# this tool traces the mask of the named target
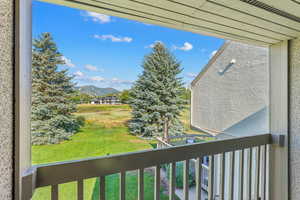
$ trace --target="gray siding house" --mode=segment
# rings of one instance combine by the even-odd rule
[[[229,136],[241,136],[259,134],[268,132],[268,104],[269,100],[268,89],[268,49],[251,45],[231,41],[227,41],[217,52],[193,81],[192,80],[191,87],[192,94],[191,101],[191,126],[219,137]]]
[[[192,94],[191,101],[191,126],[196,129],[201,130],[214,136],[219,139],[268,133],[269,129],[268,104],[269,100],[268,87],[268,49],[266,48],[230,41],[226,41],[222,46],[198,75],[192,82],[191,87]],[[235,153],[234,158],[228,152],[225,156],[225,181],[230,179],[229,170],[233,167],[235,175],[239,173],[240,154]],[[214,168],[215,182],[220,182],[220,174],[221,156],[216,156]],[[252,157],[254,166],[252,169],[253,174],[257,169],[256,167],[257,159]],[[225,200],[229,199],[228,188],[225,189]],[[230,167],[230,160],[235,158],[235,165]],[[220,187],[216,184],[213,190],[220,192]],[[240,183],[239,177],[235,177],[234,183]],[[240,193],[234,193],[234,197],[238,199]],[[244,164],[248,165],[248,153]],[[234,190],[238,191],[238,186],[234,185]],[[208,172],[212,167],[208,166]]]

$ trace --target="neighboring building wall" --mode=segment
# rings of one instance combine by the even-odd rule
[[[15,1],[9,0],[1,0],[0,3],[0,95],[0,139],[0,200],[7,200],[12,199],[13,169],[13,2]]]
[[[289,61],[290,75],[289,73],[290,78],[289,87],[290,92],[289,107],[290,107],[289,112],[289,123],[290,145],[290,185],[289,183],[291,194],[291,200],[300,200],[300,38],[290,41],[289,53],[290,53]]]
[[[260,133],[264,133],[268,131],[268,114],[267,110],[268,102],[268,89],[269,85],[268,72],[268,49],[235,42],[227,42],[212,59],[211,63],[204,69],[192,83],[192,125],[196,127],[209,129],[219,131],[225,131],[230,130],[235,135],[234,131],[240,135],[244,135]],[[256,122],[256,128],[254,132],[253,126],[248,126],[249,130],[244,127],[240,130],[238,123],[244,120],[246,124]],[[252,120],[255,113],[262,120]],[[235,63],[230,66],[230,62],[234,59]]]

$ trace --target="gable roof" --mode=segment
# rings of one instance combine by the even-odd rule
[[[191,88],[196,84],[198,80],[202,77],[209,68],[209,67],[213,65],[219,56],[221,55],[231,42],[232,41],[225,41],[225,42],[212,57],[209,61],[202,69],[199,73],[191,83]]]

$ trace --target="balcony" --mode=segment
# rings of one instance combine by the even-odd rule
[[[59,188],[60,184],[77,181],[77,200],[83,200],[84,188],[84,179],[92,178],[96,177],[100,179],[100,200],[106,200],[105,189],[106,185],[105,176],[115,174],[119,174],[119,200],[125,200],[126,190],[126,172],[138,170],[138,200],[144,200],[144,169],[151,167],[155,169],[154,178],[154,196],[155,200],[160,200],[161,172],[161,166],[165,164],[170,165],[169,186],[169,200],[175,199],[176,178],[176,163],[183,161],[184,165],[183,170],[183,200],[189,200],[189,164],[195,164],[195,177],[196,186],[195,195],[197,200],[204,200],[203,193],[207,193],[207,200],[231,199],[267,199],[268,193],[268,169],[273,166],[269,166],[269,145],[273,142],[270,134],[259,135],[222,140],[171,147],[103,157],[50,164],[33,166],[22,176],[23,200],[29,200],[33,195],[36,188],[51,186],[51,200],[58,200]],[[202,161],[205,156],[209,157],[208,177],[206,182]],[[195,160],[195,162],[188,162],[191,160]],[[207,188],[202,187],[207,184]]]

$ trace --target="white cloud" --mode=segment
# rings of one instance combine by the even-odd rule
[[[107,15],[102,14],[93,12],[85,12],[84,16],[86,16],[92,19],[92,21],[100,23],[108,23],[112,21],[111,17]]]
[[[64,56],[61,57],[61,58],[65,63],[66,66],[74,68],[72,67],[75,67],[75,63],[74,65],[71,60]]]
[[[92,76],[94,77],[90,77],[88,78],[92,81],[101,82],[105,80],[103,77],[97,76]]]
[[[211,59],[217,52],[217,50],[215,50],[211,52],[210,57]]]
[[[189,51],[193,49],[193,45],[191,43],[187,42],[186,42],[182,45],[184,46],[179,47],[181,46],[175,46],[174,44],[173,48],[176,50],[178,50]]]
[[[113,78],[109,81],[112,83],[117,84],[133,84],[134,82],[135,81],[126,80],[122,80],[117,78]]]
[[[106,78],[99,76],[88,76],[79,71],[75,73],[77,75],[76,78],[77,79],[79,83],[77,84],[82,85],[92,84],[99,87],[110,87],[118,89],[118,90],[129,89],[130,87],[134,82],[135,81],[128,80],[124,80],[117,78]]]
[[[186,76],[190,78],[194,78],[198,75],[196,73],[188,72],[190,73],[186,73]]]
[[[95,34],[94,37],[94,38],[104,40],[111,40],[113,42],[125,42],[129,43],[133,41],[134,40],[130,37],[119,37],[112,35],[108,34],[110,35],[99,35]]]
[[[85,76],[83,72],[79,71],[77,71],[73,74],[78,78],[81,78]]]
[[[163,42],[158,40],[155,41],[151,44],[144,47],[147,48],[153,48],[154,47],[156,43],[160,43],[163,44]]]
[[[87,69],[89,71],[103,71],[103,69],[99,69],[98,67],[93,65],[87,64],[86,66],[85,64],[85,69]]]

